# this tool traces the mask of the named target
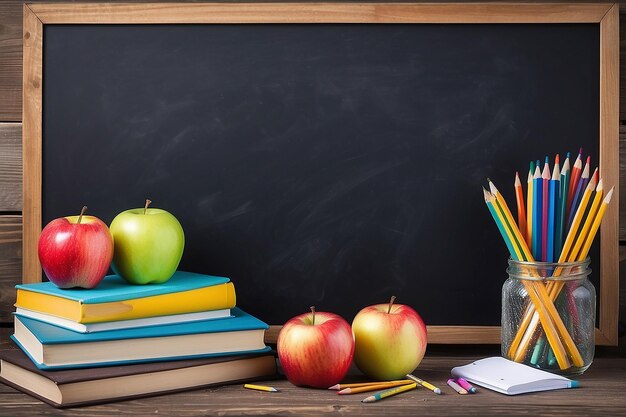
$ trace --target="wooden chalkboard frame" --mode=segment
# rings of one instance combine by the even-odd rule
[[[258,23],[503,23],[597,23],[600,28],[600,54],[598,61],[600,72],[599,134],[600,164],[601,175],[608,184],[616,185],[615,194],[619,189],[618,95],[619,91],[619,8],[617,4],[585,4],[471,3],[467,4],[371,3],[184,3],[90,3],[24,4],[23,22],[23,282],[39,282],[42,278],[37,253],[37,242],[42,226],[42,95],[43,76],[42,68],[44,25],[63,24],[193,24]],[[599,325],[596,331],[596,344],[616,346],[618,339],[617,329],[619,300],[618,253],[618,204],[614,203],[607,210],[601,226],[601,270],[599,298]],[[500,328],[497,326],[429,326],[429,343],[500,343]],[[280,326],[272,326],[265,339],[275,342]],[[615,195],[613,201],[619,201],[619,196]]]

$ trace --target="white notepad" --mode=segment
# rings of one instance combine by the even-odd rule
[[[461,377],[477,385],[508,395],[515,395],[524,393],[567,388],[575,388],[579,386],[578,381],[574,381],[567,378],[511,361],[501,357],[492,357],[473,362],[467,365],[453,368],[451,373],[456,378]]]

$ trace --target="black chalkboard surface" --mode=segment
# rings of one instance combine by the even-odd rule
[[[428,324],[499,325],[501,288],[506,276],[507,251],[483,201],[481,187],[490,176],[514,208],[513,182],[515,170],[526,180],[528,161],[582,148],[598,164],[599,32],[598,24],[434,25],[235,25],[46,25],[44,38],[43,145],[43,221],[78,212],[83,204],[108,224],[119,211],[142,206],[146,196],[181,220],[187,238],[181,269],[230,277],[236,284],[239,306],[276,325],[316,304],[318,310],[338,312],[350,321],[360,308],[398,296],[398,302],[413,305]],[[599,253],[597,246],[591,254],[598,287]]]

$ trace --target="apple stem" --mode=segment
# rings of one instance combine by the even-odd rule
[[[148,207],[152,202],[151,200],[147,199],[146,200],[144,208],[144,212],[143,214],[145,215],[147,213]]]
[[[396,298],[396,296],[391,296],[390,303],[389,301],[388,315],[391,311],[391,309]]]
[[[83,206],[81,210],[80,214],[77,221],[77,224],[80,224],[83,216],[86,211],[88,207],[87,206]]]
[[[315,306],[311,306],[310,308],[312,313],[312,325],[315,325]]]

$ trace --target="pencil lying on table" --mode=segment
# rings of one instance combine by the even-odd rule
[[[390,383],[384,383],[367,385],[359,387],[346,388],[341,390],[336,393],[342,395],[348,395],[366,392],[388,389],[393,387],[407,385],[414,382],[410,380],[403,380],[399,381]]]
[[[415,389],[417,387],[417,383],[413,382],[413,383],[396,387],[382,391],[366,398],[361,401],[365,403],[375,402],[391,396],[392,396],[408,391]]]

